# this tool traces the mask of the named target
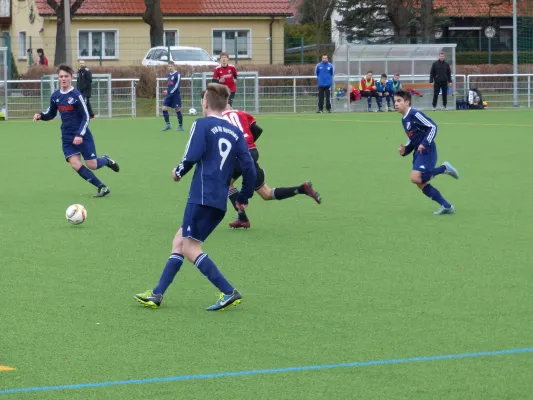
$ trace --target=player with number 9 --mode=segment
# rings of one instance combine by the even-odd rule
[[[227,87],[214,83],[210,83],[202,100],[204,118],[197,119],[192,126],[189,140],[181,164],[171,172],[173,180],[178,182],[196,165],[182,224],[173,241],[171,254],[164,269],[158,285],[153,289],[136,295],[135,299],[145,306],[156,308],[160,306],[164,294],[179,270],[185,258],[194,263],[199,270],[222,292],[216,304],[207,308],[208,311],[216,311],[240,303],[242,296],[227,280],[207,254],[202,252],[202,244],[224,218],[227,208],[227,196],[231,179],[237,160],[242,170],[243,181],[237,205],[240,209],[246,209],[249,199],[253,196],[256,173],[243,132],[221,117],[230,95]]]

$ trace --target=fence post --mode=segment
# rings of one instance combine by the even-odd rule
[[[304,37],[300,37],[300,41],[301,55],[301,64],[304,64]]]
[[[111,77],[109,77],[108,80],[108,110],[109,118],[111,118],[113,114],[112,107],[112,86]]]
[[[5,38],[5,42],[7,49],[7,61],[8,75],[8,79],[13,79],[13,74],[12,63],[14,62],[11,58],[11,37],[9,33],[3,38]]]
[[[293,78],[293,108],[295,114],[297,111],[297,91],[296,78]]]
[[[29,47],[30,53],[28,53],[28,62],[30,67],[32,66],[33,62],[33,53],[32,40],[32,36],[30,36],[29,39]]]
[[[136,89],[135,80],[132,79],[131,84],[132,105],[132,117],[136,117]]]
[[[531,75],[528,75],[527,78],[527,108],[531,108]]]
[[[239,64],[238,63],[238,42],[237,44],[238,38],[238,34],[235,35],[234,47],[235,61],[235,65]]]
[[[159,82],[159,80],[156,76],[156,94],[155,92],[156,98],[156,116],[158,117],[161,115],[159,114],[160,106],[159,93],[160,89]]]
[[[243,82],[243,110],[246,111],[247,111],[246,106],[246,77],[244,77]]]

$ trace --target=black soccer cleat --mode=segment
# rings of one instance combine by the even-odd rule
[[[110,194],[110,190],[107,186],[103,185],[101,185],[98,189],[97,195],[92,196],[97,198],[100,197],[104,197]]]
[[[114,160],[110,158],[107,154],[104,154],[103,157],[104,158],[107,160],[107,166],[115,172],[119,172],[120,169],[118,163]]]
[[[308,181],[303,184],[303,189],[306,195],[312,198],[319,204],[321,204],[321,200],[322,201],[319,193],[314,190],[311,182],[309,181]]]

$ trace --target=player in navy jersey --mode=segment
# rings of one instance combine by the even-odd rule
[[[455,208],[444,198],[438,190],[428,183],[432,178],[440,174],[447,174],[459,180],[459,173],[449,162],[445,162],[438,167],[435,167],[437,160],[437,148],[434,140],[437,133],[437,125],[423,113],[415,109],[411,108],[411,93],[400,89],[394,93],[395,109],[403,115],[402,124],[409,140],[405,146],[402,144],[398,150],[401,156],[405,156],[413,152],[413,169],[411,175],[411,181],[417,185],[425,195],[441,205],[440,209],[434,213],[435,215],[450,214],[455,214]]]
[[[183,131],[183,116],[181,110],[181,102],[180,85],[181,77],[174,62],[168,62],[168,69],[169,72],[167,80],[167,89],[163,92],[166,96],[162,107],[164,119],[166,124],[162,131],[170,130],[171,127],[168,110],[169,107],[175,110],[178,120],[178,124],[177,131]]]
[[[62,122],[61,127],[63,151],[66,160],[71,166],[83,179],[97,187],[98,191],[95,197],[104,197],[110,193],[110,189],[98,179],[92,171],[106,166],[119,173],[119,165],[107,155],[97,157],[94,139],[88,127],[90,116],[82,94],[72,86],[73,71],[71,67],[66,65],[60,65],[58,69],[58,80],[61,88],[52,94],[48,110],[44,113],[35,114],[33,120],[48,121],[54,119],[59,111]],[[84,158],[86,166],[82,165],[81,156]]]
[[[242,296],[225,278],[211,259],[202,250],[202,244],[224,218],[227,207],[227,196],[232,175],[237,161],[242,169],[243,181],[241,192],[237,202],[238,209],[245,209],[253,194],[256,175],[253,161],[248,151],[248,147],[242,131],[222,118],[230,93],[227,87],[216,83],[210,83],[202,100],[202,105],[205,118],[200,118],[194,122],[182,162],[172,172],[173,181],[179,182],[196,163],[182,225],[175,236],[172,247],[172,253],[165,266],[158,285],[152,290],[148,290],[135,296],[136,300],[145,306],[155,308],[159,307],[163,299],[163,295],[180,269],[185,257],[190,261],[222,292],[216,304],[207,308],[207,311],[216,311],[240,303]]]

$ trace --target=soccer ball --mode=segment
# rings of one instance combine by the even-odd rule
[[[82,223],[86,220],[87,216],[87,211],[84,206],[83,206],[79,204],[74,204],[70,206],[69,206],[66,211],[66,218],[68,222],[74,225],[78,225]]]
[[[197,114],[197,110],[194,108],[190,108],[189,113],[189,115],[194,116],[198,115]]]

